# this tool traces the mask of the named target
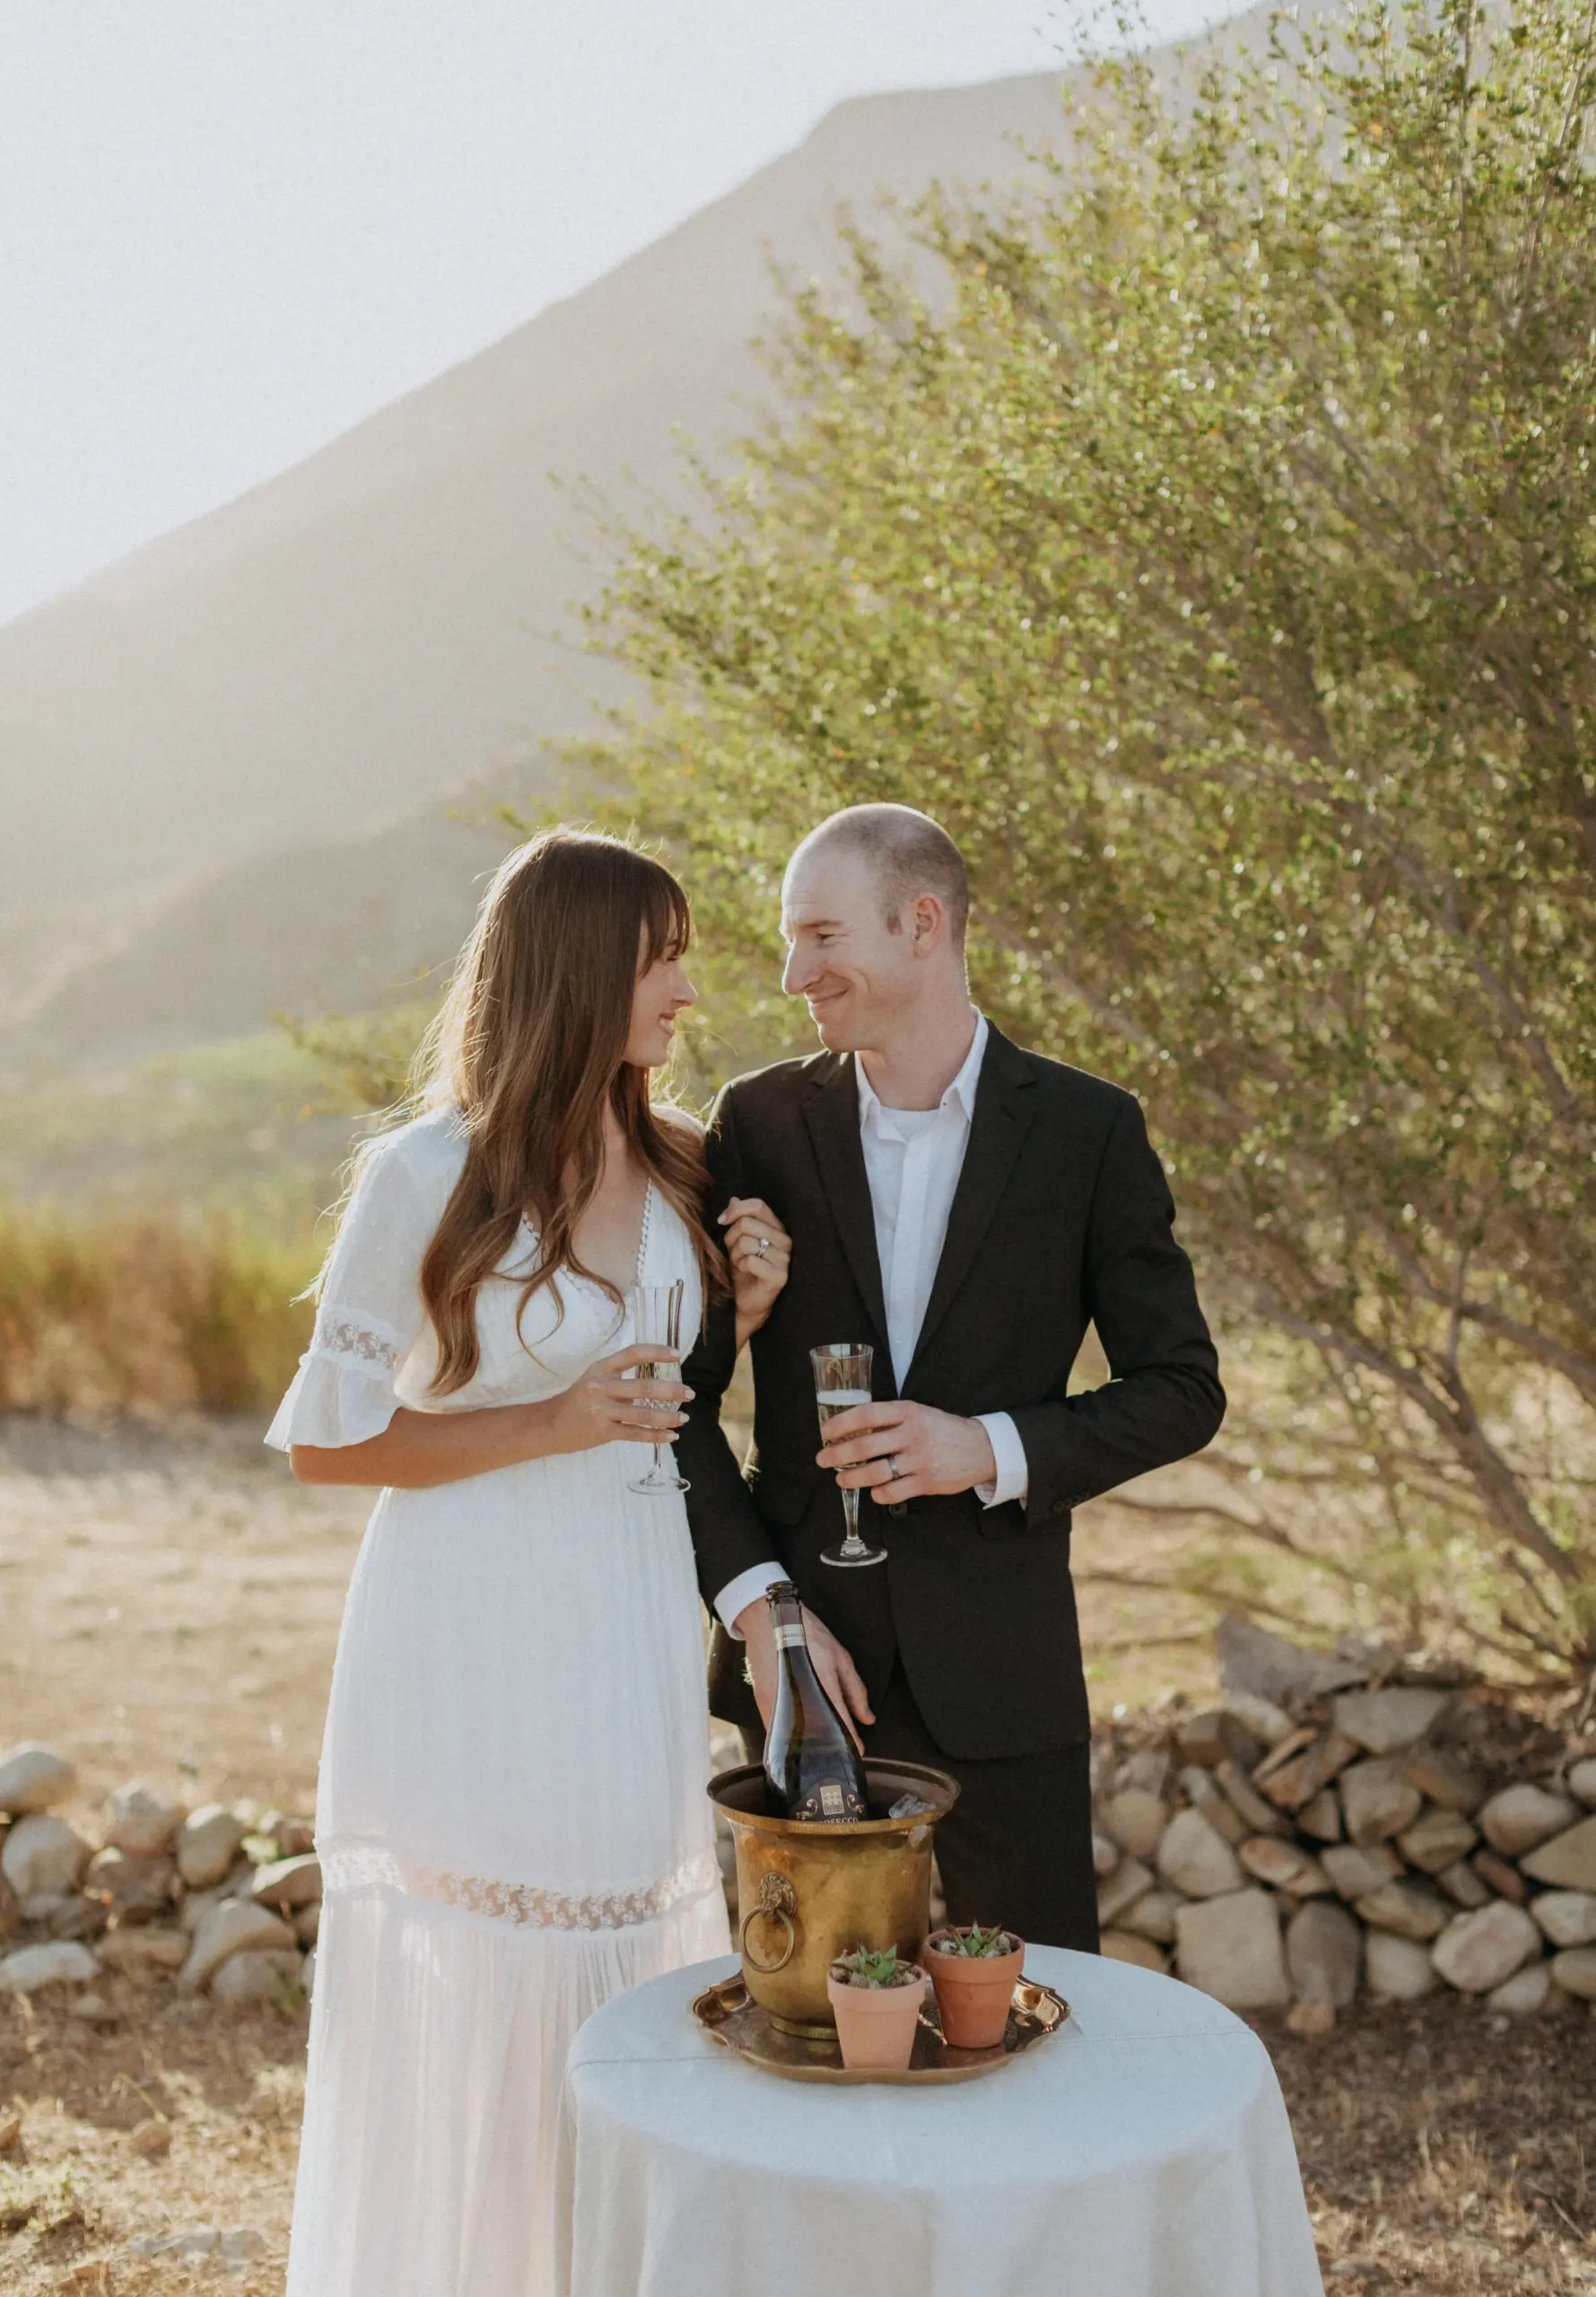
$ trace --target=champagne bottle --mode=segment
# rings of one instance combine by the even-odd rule
[[[778,1675],[774,1708],[765,1743],[764,1769],[777,1809],[789,1819],[837,1823],[867,1817],[864,1764],[842,1719],[820,1682],[808,1652],[798,1593],[790,1582],[780,1582],[767,1592],[775,1638]]]

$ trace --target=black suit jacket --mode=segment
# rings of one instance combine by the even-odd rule
[[[974,1117],[938,1272],[903,1395],[963,1416],[1005,1410],[1013,1416],[1029,1465],[1028,1499],[986,1511],[972,1493],[920,1498],[899,1513],[862,1496],[861,1523],[891,1550],[885,1568],[838,1572],[818,1559],[843,1532],[835,1478],[820,1469],[810,1347],[850,1339],[874,1344],[876,1397],[895,1397],[852,1056],[817,1055],[736,1079],[720,1095],[708,1140],[716,1212],[732,1194],[764,1198],[793,1238],[790,1280],[752,1344],[755,1399],[754,1450],[740,1467],[720,1422],[720,1400],[735,1365],[735,1316],[727,1303],[711,1310],[685,1375],[696,1393],[677,1445],[701,1585],[707,1603],[743,1569],[774,1560],[850,1650],[876,1699],[898,1655],[928,1726],[949,1756],[980,1758],[1053,1751],[1086,1734],[1088,1716],[1069,1564],[1071,1509],[1085,1499],[1203,1446],[1219,1428],[1225,1402],[1190,1262],[1173,1236],[1173,1202],[1135,1096],[1103,1080],[1020,1049],[991,1029],[981,1073]],[[740,1646],[719,1632],[711,1662],[711,1707],[728,1720],[750,1719]],[[1069,1396],[1067,1385],[1088,1323],[1095,1323],[1113,1377],[1103,1387]]]

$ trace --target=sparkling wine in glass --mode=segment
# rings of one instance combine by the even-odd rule
[[[832,1343],[810,1350],[823,1441],[829,1423],[844,1411],[871,1402],[873,1349],[866,1344]],[[840,1547],[822,1550],[821,1561],[836,1568],[859,1568],[886,1561],[886,1549],[870,1546],[859,1531],[859,1489],[845,1487],[842,1491],[845,1521],[845,1539]]]
[[[685,1282],[680,1280],[669,1284],[637,1285],[631,1289],[630,1303],[635,1343],[679,1350]],[[631,1490],[650,1495],[688,1490],[690,1483],[677,1473],[667,1447],[657,1442],[653,1445],[653,1465],[648,1472],[630,1484]],[[680,1379],[680,1363],[651,1362],[636,1367],[635,1378],[641,1384]]]

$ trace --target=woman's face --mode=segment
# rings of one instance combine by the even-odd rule
[[[697,994],[684,970],[679,947],[674,942],[650,963],[646,929],[640,951],[641,965],[634,991],[629,1033],[624,1057],[626,1063],[648,1070],[663,1065],[674,1045],[676,1016],[697,1001]]]

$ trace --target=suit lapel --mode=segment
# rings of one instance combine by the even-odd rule
[[[905,1385],[910,1389],[915,1371],[976,1257],[1026,1136],[1034,1109],[1034,1079],[1019,1049],[990,1026],[989,1042],[981,1066],[970,1137],[950,1213],[943,1250]]]
[[[832,1062],[814,1081],[806,1097],[804,1111],[830,1210],[851,1270],[874,1325],[874,1338],[882,1361],[877,1373],[877,1390],[892,1381],[883,1285],[876,1245],[874,1215],[860,1138],[858,1084],[851,1055]]]

